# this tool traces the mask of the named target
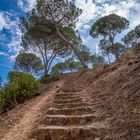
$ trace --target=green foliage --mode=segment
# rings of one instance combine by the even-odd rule
[[[123,56],[123,58],[127,59],[128,61],[128,59],[133,57],[134,53],[133,52],[133,48],[129,48],[131,49],[128,49],[124,52],[122,56]]]
[[[86,45],[80,45],[78,48],[81,56],[83,59],[83,60],[87,65],[91,62],[90,59],[91,54],[90,51]]]
[[[104,66],[104,64],[97,64],[93,65],[93,70],[96,71]]]
[[[98,65],[106,63],[104,62],[104,58],[101,56],[96,55],[92,55],[90,58],[91,61],[93,65]]]
[[[139,37],[140,38],[140,25],[138,26],[133,30],[131,30],[131,31],[126,34],[128,35],[124,35],[126,36],[121,40],[125,43],[125,45],[129,47],[133,47],[137,45],[137,43],[140,43],[140,42],[138,42]]]
[[[118,43],[116,43],[111,46],[107,47],[107,51],[115,55],[116,58],[118,59],[122,53],[126,50],[125,46],[123,44],[116,42]]]
[[[125,58],[127,60],[132,59],[132,57],[135,57],[135,51],[136,53],[138,49],[139,51],[140,45],[140,44],[137,44],[135,45],[130,48],[126,49],[126,51],[122,54],[123,58]]]
[[[120,52],[121,53],[123,49],[121,49],[125,47],[119,43],[115,43],[115,39],[116,35],[120,34],[123,31],[129,27],[129,21],[124,18],[114,14],[110,14],[110,15],[103,17],[96,21],[92,26],[92,27],[90,31],[90,35],[94,38],[99,37],[97,36],[101,36],[105,37],[100,41],[100,43],[99,47],[102,49],[103,53],[107,55],[109,59],[109,54],[113,54],[116,58],[116,59],[120,56]]]
[[[140,49],[140,43],[139,43],[131,48],[133,49],[131,50],[135,51]]]
[[[60,76],[56,74],[54,74],[52,75],[42,76],[40,80],[40,82],[44,84],[48,84],[52,82],[57,81],[60,79]]]
[[[67,44],[63,41],[57,37],[57,39],[55,39],[55,35],[57,34],[53,34],[49,36],[46,36],[46,34],[40,33],[38,37],[35,37],[34,34],[32,36],[32,30],[30,34],[30,32],[26,32],[22,38],[22,48],[23,46],[24,50],[28,50],[32,49],[35,51],[33,52],[39,53],[42,58],[42,59],[44,66],[44,73],[45,75],[48,74],[48,73],[50,69],[51,65],[56,57],[63,57],[63,58],[67,56],[71,53],[71,50]],[[35,30],[37,30],[36,28]],[[38,34],[37,32],[36,34]]]
[[[75,62],[73,58],[70,58],[66,59],[64,63],[65,63],[66,67],[67,68],[64,70],[68,71],[72,71],[70,72],[77,71],[78,71],[82,69],[82,66],[80,62],[78,60],[76,63],[76,60]]]
[[[52,74],[63,74],[63,72],[64,72],[66,68],[66,64],[62,62],[63,63],[57,63],[53,68],[52,66],[51,73]]]
[[[77,35],[74,29],[75,29],[75,25],[77,21],[79,16],[81,15],[82,11],[76,7],[73,3],[68,1],[69,0],[48,0],[50,1],[42,0],[38,0],[37,3],[36,7],[31,12],[27,13],[26,17],[21,18],[21,22],[20,26],[23,31],[25,31],[23,38],[22,44],[26,49],[31,47],[33,48],[38,47],[38,51],[42,56],[43,61],[45,66],[47,70],[46,71],[48,72],[51,64],[47,65],[48,61],[46,63],[46,59],[51,61],[48,63],[52,63],[53,59],[50,59],[45,56],[47,55],[49,51],[49,57],[51,52],[57,54],[59,48],[59,56],[62,55],[69,53],[72,49],[75,54],[76,54],[80,61],[82,61],[82,59],[79,54],[79,53],[76,48],[79,41],[79,37],[77,37]],[[62,49],[62,53],[60,53],[61,48]],[[66,44],[62,45],[62,42],[64,43]],[[63,50],[63,46],[66,48],[64,49]],[[52,50],[52,46],[54,46],[53,48]]]
[[[88,68],[82,67],[84,66],[80,63],[82,62],[77,61],[75,62],[74,63],[74,70],[79,71],[83,70],[84,68],[86,70]]]
[[[76,60],[75,62],[73,58],[69,58],[67,59],[63,62],[56,64],[53,68],[52,66],[52,70],[51,73],[54,74],[62,74],[66,72],[70,72],[82,70],[82,66],[80,62],[78,60],[76,63]]]
[[[2,88],[2,84],[3,82],[1,76],[0,78],[0,90]]]
[[[24,76],[25,75],[27,75],[25,73],[17,71],[11,71],[8,73],[8,77],[9,81],[13,81],[17,79],[18,78],[20,78]]]
[[[76,34],[73,28],[69,27],[66,28],[65,26],[63,29],[62,27],[62,33],[63,31],[66,35],[66,37],[70,38],[72,40],[76,40],[77,38]]]
[[[96,21],[92,26],[92,28],[90,32],[91,36],[95,37],[94,38],[99,36],[100,35],[106,37],[104,36],[109,36],[109,39],[111,39],[111,37],[115,36],[120,33],[124,30],[128,28],[129,26],[129,21],[126,20],[126,19],[115,14],[110,14],[110,15],[103,17]]]
[[[92,55],[90,51],[87,46],[83,45],[79,46],[79,51],[81,55],[82,56],[84,61],[87,65],[87,66],[97,64],[103,64],[104,62],[104,58],[101,56],[96,55]]]
[[[8,83],[2,91],[0,97],[0,112],[2,112],[6,110],[7,108],[11,108],[16,104],[24,102],[25,100],[30,98],[36,95],[36,91],[38,91],[38,84],[35,79],[32,75],[21,75],[23,76],[19,77],[12,81]]]
[[[30,53],[21,53],[23,54],[19,54],[16,58],[15,65],[15,69],[22,72],[29,74],[35,74],[39,72],[41,69],[42,71],[43,66],[42,65],[41,59],[34,54]]]

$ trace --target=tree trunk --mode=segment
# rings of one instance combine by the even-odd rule
[[[57,54],[54,54],[54,57],[52,54],[52,56],[48,63],[48,70],[47,68],[48,74],[51,67],[52,63],[55,58]]]
[[[47,76],[48,76],[48,64],[44,64],[44,75]]]
[[[117,51],[115,54],[116,59],[120,58],[119,57],[119,55]]]
[[[107,55],[109,63],[110,65],[111,61],[108,53]]]

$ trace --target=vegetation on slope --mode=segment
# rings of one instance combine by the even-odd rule
[[[20,103],[22,103],[26,100],[37,95],[37,92],[39,87],[37,82],[33,76],[31,75],[25,74],[21,74],[23,75],[19,75],[21,76],[13,79],[11,79],[11,80],[2,90],[0,94],[0,113],[1,113],[8,110],[8,109],[12,108],[16,105]]]

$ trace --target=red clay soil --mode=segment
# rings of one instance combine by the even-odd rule
[[[105,66],[96,71],[92,72],[76,73],[66,75],[65,78],[60,81],[54,83],[50,89],[43,94],[23,104],[18,106],[14,109],[0,116],[0,140],[95,140],[140,140],[140,46],[133,53],[118,60],[114,63],[110,65]],[[71,132],[75,134],[79,135],[79,132],[74,132],[73,130],[78,131],[72,128],[82,128],[83,125],[84,127],[83,131],[87,131],[87,128],[93,127],[89,130],[92,130],[94,137],[88,133],[89,137],[85,138],[84,137],[88,134],[84,133],[83,138],[77,136],[73,136],[71,139],[64,137],[62,138],[53,136],[51,137],[46,134],[46,132],[50,133],[54,131],[56,135],[62,135],[62,132],[65,133],[65,128],[67,128],[67,131],[72,130]],[[53,123],[55,125],[47,127],[43,126],[43,128],[39,129],[41,125],[46,123],[50,125],[49,122],[44,121],[44,116],[51,117],[51,118],[56,117]],[[87,117],[89,122],[79,122],[79,119],[82,119],[80,115]],[[66,109],[68,108],[62,109],[66,101],[67,108],[70,104],[74,107],[70,110]],[[53,110],[52,103],[60,109]],[[91,116],[95,116],[94,120],[89,118]],[[86,103],[91,103],[88,107]],[[67,118],[67,123],[63,120]],[[80,107],[77,105],[79,100]],[[82,104],[83,105],[82,112],[81,110]],[[58,118],[60,122],[56,122]],[[77,112],[73,109],[76,108]],[[62,129],[63,131],[57,132]],[[90,106],[92,109],[90,112]],[[63,123],[63,127],[61,126]],[[71,134],[67,135],[70,136]]]

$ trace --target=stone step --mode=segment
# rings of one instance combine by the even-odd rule
[[[60,93],[62,94],[57,94],[55,97],[55,98],[60,97],[58,98],[63,97],[68,97],[66,98],[73,97],[80,97],[82,96],[78,93],[73,94],[75,93]]]
[[[97,126],[97,128],[93,126],[94,127],[90,126],[81,126],[77,127],[79,126],[68,127],[52,126],[40,126],[36,131],[34,134],[34,137],[36,137],[36,140],[99,140],[104,139],[104,138],[106,134],[106,130],[107,132],[106,128],[101,126],[99,129]]]
[[[53,101],[54,103],[59,104],[73,103],[78,103],[82,102],[82,99],[80,98],[76,98],[78,99],[62,99],[64,100],[60,99],[57,99]]]
[[[68,99],[81,99],[81,97],[79,96],[74,96],[66,97],[68,96],[63,96],[59,95],[61,96],[55,96],[54,100],[59,99],[65,99],[63,100]]]
[[[101,105],[100,102],[97,102],[91,101],[91,104],[94,105]]]
[[[55,104],[57,103],[53,104],[52,103],[52,107],[54,107],[60,109],[64,108],[68,108],[81,107],[89,106],[90,104],[82,102],[83,103],[74,103],[60,104]]]
[[[64,93],[65,91],[65,93],[68,92],[66,93],[73,92],[78,92],[82,91],[82,88],[76,87],[67,87],[69,88],[66,87],[62,89]]]
[[[95,114],[88,114],[86,115],[75,115],[71,116],[59,115],[47,115],[43,121],[42,120],[42,124],[48,125],[52,126],[50,125],[62,126],[77,125],[83,125],[88,124],[94,121],[98,121],[100,119],[96,117]]]
[[[52,115],[76,115],[87,114],[92,113],[92,107],[76,107],[74,108],[62,108],[64,109],[50,108],[47,112],[47,114]]]

